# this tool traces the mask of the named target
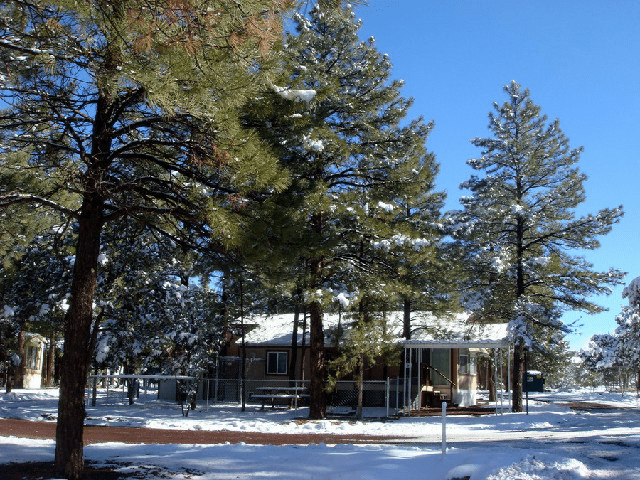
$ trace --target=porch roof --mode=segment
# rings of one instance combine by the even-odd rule
[[[481,349],[494,348],[505,348],[509,346],[510,342],[506,340],[471,340],[449,341],[444,340],[438,341],[421,341],[415,340],[403,341],[402,343],[405,349],[416,348],[426,348],[430,349],[447,348],[456,348],[460,349],[465,348],[477,348]]]
[[[427,315],[427,318],[421,318],[422,322],[417,322],[412,331],[411,339],[401,341],[405,348],[500,348],[509,346],[510,342],[506,323],[484,323],[471,320],[468,315],[458,315],[451,318],[433,320],[432,316]]]

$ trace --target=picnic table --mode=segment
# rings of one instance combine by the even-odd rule
[[[251,394],[250,398],[260,401],[264,410],[266,402],[270,401],[272,408],[275,408],[276,401],[281,400],[288,401],[290,408],[297,408],[299,399],[309,398],[307,387],[292,387],[273,386],[269,387],[262,387],[256,388],[254,393]]]

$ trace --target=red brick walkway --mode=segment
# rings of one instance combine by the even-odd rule
[[[110,442],[157,444],[205,444],[236,443],[281,445],[290,444],[311,444],[324,443],[328,444],[379,443],[383,441],[393,441],[393,437],[361,435],[305,434],[279,434],[255,432],[180,430],[167,430],[132,427],[102,426],[84,426],[84,445],[95,443]],[[55,439],[56,422],[41,422],[7,419],[0,419],[0,436],[11,436],[42,439]]]

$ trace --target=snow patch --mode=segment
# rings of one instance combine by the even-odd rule
[[[285,87],[273,86],[274,91],[283,98],[287,100],[296,101],[300,101],[308,103],[312,101],[315,97],[317,93],[316,90],[308,89],[292,89]]]

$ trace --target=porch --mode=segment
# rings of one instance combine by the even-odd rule
[[[490,359],[493,369],[493,392],[497,407],[500,411],[511,407],[511,397],[509,387],[511,383],[510,373],[511,343],[505,339],[495,340],[416,340],[404,340],[404,364],[403,384],[405,388],[403,397],[408,400],[403,406],[403,412],[418,414],[440,409],[443,402],[447,402],[449,410],[453,408],[463,408],[472,409],[480,406],[477,397],[477,378],[476,363],[479,356]]]

